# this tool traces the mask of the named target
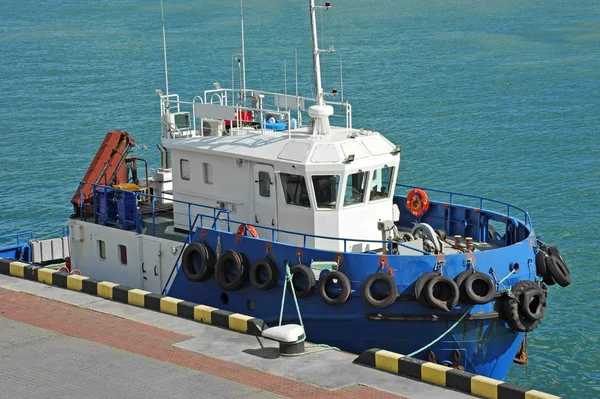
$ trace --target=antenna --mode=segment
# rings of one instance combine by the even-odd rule
[[[235,61],[237,57],[233,53],[232,58],[231,71],[232,85],[231,89],[232,89],[232,95],[234,95],[233,93],[235,93],[235,77],[234,73],[235,69]]]
[[[320,53],[323,52],[333,53],[334,51],[333,46],[330,46],[328,50],[320,50],[318,46],[316,18],[316,9],[323,9],[328,10],[331,6],[330,2],[325,2],[324,6],[314,6],[314,0],[309,0],[311,16],[312,39],[313,45],[313,64],[315,83],[317,105],[324,105],[324,97],[321,79],[320,57]]]
[[[246,89],[246,79],[245,56],[245,41],[244,30],[243,7],[243,0],[240,0],[240,4],[241,26],[241,33],[242,55],[242,80],[243,100],[243,104],[245,107]]]
[[[167,58],[166,39],[164,16],[163,1],[161,0],[160,5],[161,3],[161,10],[162,30],[163,42],[164,64],[165,74],[166,90],[166,94],[168,98],[169,93],[168,72]]]
[[[298,126],[302,126],[302,114],[300,110],[299,85],[298,87],[298,64],[297,51],[297,47],[295,50],[295,75],[296,97],[296,106],[297,112]]]
[[[296,96],[297,98],[299,94],[298,83],[298,62],[297,53],[297,49],[295,49],[295,78],[296,92]]]
[[[343,83],[343,74],[342,61],[342,57],[341,52],[339,56],[340,68],[340,81],[341,97],[341,101],[343,104],[344,100],[344,96]]]
[[[286,100],[285,102],[286,107],[286,111],[288,107],[287,100],[287,61],[285,57],[284,58],[284,92]]]

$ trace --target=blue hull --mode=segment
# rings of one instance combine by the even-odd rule
[[[414,282],[423,274],[433,270],[439,258],[433,255],[413,256],[399,255],[388,255],[388,273],[393,275],[398,287],[399,299],[389,307],[382,309],[370,306],[362,297],[362,284],[370,274],[380,272],[380,255],[375,254],[346,252],[338,269],[349,277],[352,287],[351,295],[343,305],[334,306],[325,304],[316,291],[310,297],[299,299],[299,305],[309,341],[331,345],[352,353],[359,353],[372,347],[407,354],[424,347],[442,335],[467,311],[471,313],[438,342],[415,356],[426,360],[432,351],[438,363],[451,362],[455,349],[461,353],[460,363],[467,371],[498,379],[504,379],[525,335],[511,330],[502,317],[503,297],[499,295],[490,303],[472,307],[460,303],[452,312],[426,309],[413,299]],[[233,249],[245,255],[250,263],[266,256],[276,261],[279,273],[279,283],[269,291],[256,291],[248,281],[239,291],[223,292],[213,277],[203,282],[189,282],[181,269],[177,271],[167,295],[263,319],[270,325],[276,325],[280,313],[285,263],[298,264],[297,247],[277,242],[269,243],[270,251],[266,251],[267,241],[208,228],[197,228],[192,241],[204,242],[215,251],[220,239],[221,251]],[[491,250],[465,254],[447,255],[442,273],[452,279],[466,269],[467,260],[471,259],[476,270],[489,273],[491,268],[499,278],[506,278],[499,288],[507,288],[521,280],[535,280],[535,237],[528,230],[518,232],[518,241],[511,245]],[[313,261],[334,261],[338,253],[331,251],[318,250],[306,247],[302,248],[301,263],[308,265]],[[294,322],[298,320],[292,297],[288,292],[284,308],[284,322]]]

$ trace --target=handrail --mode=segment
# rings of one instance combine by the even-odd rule
[[[454,196],[460,196],[479,200],[479,209],[484,210],[490,211],[495,213],[499,212],[484,207],[484,201],[488,201],[494,203],[508,207],[506,216],[509,218],[511,217],[511,209],[514,209],[523,212],[525,218],[524,223],[531,231],[533,228],[530,216],[528,212],[521,208],[502,201],[492,199],[484,197],[445,190],[424,187],[412,185],[397,183],[396,187],[411,188],[417,187],[427,191],[435,192],[449,195],[449,204],[456,204],[453,202]]]
[[[189,234],[191,235],[199,217],[201,226],[204,227],[204,217],[212,221],[211,229],[216,229],[222,231],[218,225],[218,221],[222,220],[227,222],[227,232],[231,232],[231,224],[248,224],[248,221],[240,221],[231,219],[229,210],[185,201],[168,198],[171,202],[186,204],[187,206]],[[431,255],[431,253],[400,242],[389,240],[381,240],[328,236],[292,231],[270,226],[265,226],[258,224],[252,224],[259,228],[271,231],[271,235],[272,241],[276,241],[276,233],[282,233],[302,237],[303,243],[303,247],[307,247],[307,241],[310,237],[314,239],[333,240],[339,242],[343,242],[345,253],[347,250],[349,242],[374,243],[384,245],[395,245],[421,253],[425,255]],[[450,195],[450,204],[454,204],[454,196],[462,196],[480,200],[480,209],[490,211],[498,214],[498,212],[483,207],[485,201],[507,206],[508,217],[512,208],[525,213],[525,223],[532,229],[529,214],[523,209],[504,202],[483,197],[442,190],[427,188],[423,188],[424,190],[442,193]],[[212,210],[212,216],[198,212],[192,221],[192,207],[197,207],[205,209]],[[141,196],[148,197],[155,199],[168,199],[162,196],[147,194],[141,194]],[[410,188],[415,186],[412,186],[398,183],[397,187]],[[96,207],[94,205],[94,214],[97,215]],[[107,187],[94,184],[95,187]],[[83,182],[79,184],[92,184]],[[154,218],[154,206],[153,208],[153,220]],[[222,217],[224,213],[227,217]]]
[[[20,237],[23,236],[27,235],[29,240],[34,238],[34,234],[33,231],[23,231],[25,232],[21,232],[4,235],[0,236],[0,240],[11,239],[16,239],[16,243],[13,245],[21,245]]]
[[[225,213],[229,215],[230,211],[226,209],[185,201],[165,197],[152,194],[140,193],[139,195],[143,197],[155,199],[167,200],[172,202],[185,204],[189,206],[199,207]],[[131,192],[135,193],[135,191],[114,188],[110,186],[99,184],[84,182],[80,182],[80,186],[85,185],[92,185],[94,190],[94,194],[97,188],[112,188],[116,190],[127,192]],[[94,214],[98,217],[96,206],[94,206]],[[82,210],[84,202],[80,201],[80,210]],[[95,195],[94,198],[94,203],[95,201]],[[82,212],[79,213],[82,215]]]
[[[391,240],[379,240],[355,238],[350,238],[326,236],[297,232],[253,223],[252,225],[258,228],[270,230],[272,233],[272,238],[274,238],[276,232],[294,235],[303,237],[303,247],[306,248],[307,238],[313,238],[340,241],[344,242],[344,252],[346,252],[348,242],[374,243],[381,244],[397,245],[426,255],[431,255],[431,253],[405,244],[403,243]],[[215,223],[219,220],[218,216],[212,215],[214,216],[199,214],[195,218],[199,216],[214,220],[213,224],[211,228],[219,230]],[[239,221],[228,218],[227,220],[228,224],[227,231],[231,233],[231,223],[238,224],[250,224],[246,221]],[[272,241],[277,241],[273,239]]]
[[[169,198],[168,200],[173,202],[186,204],[188,209],[188,220],[189,232],[191,232],[197,221],[198,217],[200,217],[202,227],[203,218],[211,219],[213,222],[211,229],[218,229],[217,221],[221,220],[226,220],[227,224],[227,231],[231,232],[231,223],[242,224],[248,224],[248,221],[238,221],[230,218],[230,211],[226,209],[188,202]],[[306,247],[306,243],[308,238],[322,239],[340,241],[344,243],[344,251],[346,251],[348,242],[375,243],[385,245],[396,245],[428,255],[431,253],[418,249],[402,243],[390,240],[378,240],[355,238],[334,237],[304,233],[281,229],[270,226],[265,226],[257,224],[252,224],[263,229],[271,230],[273,239],[276,233],[283,233],[303,237],[303,247]],[[213,210],[213,216],[197,213],[192,223],[192,206]],[[154,199],[168,199],[164,197],[150,194],[140,194],[145,197],[150,197]],[[97,184],[81,182],[80,185],[86,184],[90,184],[94,186],[94,193],[98,187],[110,187]],[[98,216],[97,209],[94,203],[94,216]],[[226,219],[222,219],[221,213],[227,214]],[[80,206],[80,215],[82,215],[83,202]],[[130,192],[132,191],[119,189],[122,191]],[[95,204],[95,194],[94,196],[94,202]]]
[[[293,109],[298,112],[302,111],[300,108],[300,101],[305,101],[311,103],[317,103],[316,99],[308,97],[291,95],[289,94],[265,91],[261,90],[249,89],[242,90],[238,89],[222,88],[207,90],[204,93],[204,102],[208,103],[208,95],[212,95],[222,93],[225,100],[225,105],[228,105],[228,94],[231,93],[233,98],[233,96],[242,92],[246,94],[247,97],[251,97],[245,93],[260,93],[262,95],[272,96],[274,98],[277,96],[285,96],[296,99],[295,104],[288,104],[288,109],[292,110]],[[351,106],[348,101],[339,102],[337,101],[328,101],[327,103],[330,105],[342,107],[345,111],[345,115],[343,116],[346,120],[346,127],[352,129],[352,115]],[[276,110],[269,110],[275,112],[283,112],[278,105]],[[300,123],[299,119],[298,123]]]

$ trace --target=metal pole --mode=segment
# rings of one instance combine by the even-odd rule
[[[243,88],[242,86],[243,92],[243,100],[242,105],[245,106],[246,92],[246,79],[245,56],[245,41],[244,30],[243,7],[243,0],[240,0],[241,22],[241,28],[242,50],[242,62],[243,62],[242,66]]]
[[[313,45],[313,62],[314,76],[316,92],[316,99],[318,105],[324,105],[323,92],[321,80],[320,58],[320,54],[318,46],[317,32],[316,19],[316,9],[314,4],[314,0],[309,0],[310,9],[311,17],[312,39]]]
[[[297,127],[301,126],[302,124],[302,116],[300,108],[299,88],[298,85],[298,66],[297,49],[295,49],[295,73],[296,95],[296,100],[297,122]]]
[[[340,75],[341,97],[341,101],[343,104],[344,100],[344,96],[343,83],[343,74],[342,61],[342,57],[341,52],[339,57],[340,63]]]
[[[163,44],[164,62],[165,74],[166,92],[167,98],[169,94],[168,73],[167,60],[166,39],[165,27],[164,18],[164,14],[163,1],[161,0],[161,12],[162,28]]]

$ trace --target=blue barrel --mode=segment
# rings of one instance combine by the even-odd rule
[[[97,187],[95,192],[96,198],[96,212],[98,216],[99,223],[105,225],[112,220],[113,222],[117,215],[117,208],[116,204],[114,200],[115,193],[115,189],[111,187]]]
[[[128,230],[136,227],[137,211],[137,200],[135,192],[123,191],[119,190],[118,194],[117,205],[118,219],[119,223],[119,227],[123,229]]]

